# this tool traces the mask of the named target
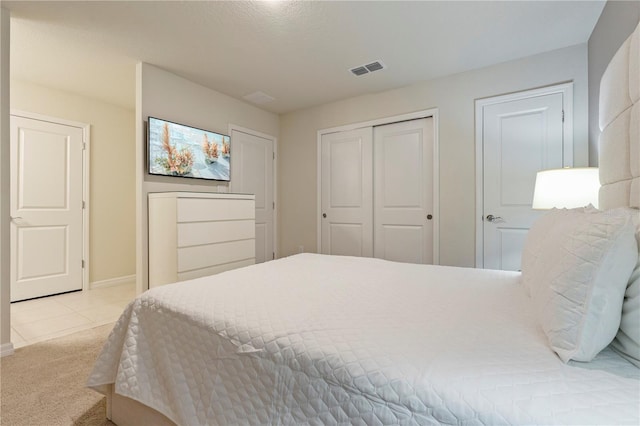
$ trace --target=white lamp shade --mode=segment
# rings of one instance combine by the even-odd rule
[[[598,168],[564,168],[560,169],[543,170],[537,173],[533,201],[533,209],[570,208],[584,207],[590,204],[597,208],[598,206],[598,194],[600,185]]]

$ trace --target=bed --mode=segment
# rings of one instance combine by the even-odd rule
[[[150,290],[134,300],[118,320],[90,376],[88,385],[108,396],[108,417],[120,426],[146,424],[640,424],[640,369],[634,363],[640,293],[640,257],[637,250],[638,213],[617,207],[640,207],[640,34],[637,28],[613,59],[602,79],[601,90],[600,206],[607,214],[586,210],[574,213],[557,212],[556,232],[585,217],[588,233],[601,230],[594,220],[619,221],[620,243],[600,252],[599,260],[610,263],[594,272],[597,262],[581,261],[578,278],[591,282],[594,274],[607,283],[618,275],[615,292],[605,287],[586,287],[585,297],[603,297],[606,303],[589,303],[597,308],[576,319],[574,308],[546,322],[548,310],[580,298],[541,284],[550,267],[536,275],[526,272],[552,254],[530,243],[528,263],[523,260],[523,273],[397,263],[376,259],[304,254]],[[564,336],[578,324],[582,334],[577,344]],[[549,235],[549,231],[532,230],[532,235]],[[601,331],[615,323],[612,334]],[[611,234],[611,221],[602,232]],[[576,275],[573,269],[561,277]]]

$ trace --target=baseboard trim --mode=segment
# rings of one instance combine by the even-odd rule
[[[98,281],[90,283],[90,289],[109,287],[118,285],[130,282],[135,282],[136,278],[135,274],[131,275],[125,276]]]
[[[12,343],[6,343],[1,345],[0,346],[0,357],[8,356],[14,354],[14,347]]]

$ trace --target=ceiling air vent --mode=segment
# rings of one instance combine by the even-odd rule
[[[350,70],[354,75],[359,76],[369,73],[369,72],[365,66],[360,66]]]
[[[370,72],[372,72],[383,69],[385,67],[384,66],[381,62],[377,61],[376,61],[369,64],[365,65],[366,69]]]
[[[380,61],[375,61],[368,64],[355,67],[349,70],[351,73],[357,76],[365,75],[371,72],[377,71],[385,68],[385,65]]]
[[[258,104],[263,104],[271,102],[275,100],[273,97],[261,91],[257,91],[257,92],[252,93],[243,97],[245,99],[253,103]]]

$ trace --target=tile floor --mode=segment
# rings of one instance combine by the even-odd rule
[[[51,339],[116,321],[126,306],[135,296],[135,281],[119,285],[72,293],[15,303],[11,303],[11,340],[15,348]]]

